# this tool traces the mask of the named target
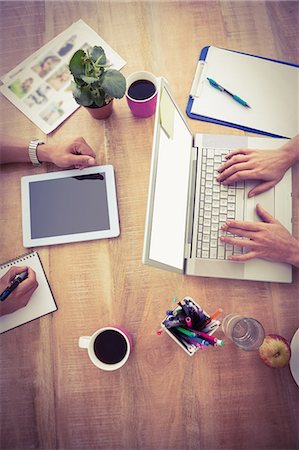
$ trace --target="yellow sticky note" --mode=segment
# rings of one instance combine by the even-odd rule
[[[169,96],[163,88],[161,93],[160,108],[160,121],[161,125],[166,133],[170,139],[173,139],[174,122],[175,112],[175,107]]]

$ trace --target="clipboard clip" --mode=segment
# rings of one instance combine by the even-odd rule
[[[201,91],[203,83],[207,69],[207,65],[206,61],[202,60],[199,60],[197,64],[196,70],[191,89],[190,96],[194,98],[196,98],[200,96]]]

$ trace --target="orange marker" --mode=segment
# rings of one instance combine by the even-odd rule
[[[220,308],[218,309],[213,313],[210,315],[210,319],[212,320],[216,317],[223,312],[223,309]]]

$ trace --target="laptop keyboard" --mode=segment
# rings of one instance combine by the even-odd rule
[[[202,153],[201,174],[199,216],[197,247],[197,257],[211,259],[216,259],[223,260],[234,254],[242,254],[242,248],[222,243],[219,238],[225,234],[221,230],[221,226],[229,219],[243,220],[244,197],[245,191],[244,182],[239,182],[229,186],[221,184],[216,180],[217,170],[222,163],[226,161],[225,156],[231,151],[227,149],[202,148]]]

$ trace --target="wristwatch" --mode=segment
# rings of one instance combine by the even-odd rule
[[[39,140],[35,138],[30,141],[28,149],[28,152],[30,160],[34,166],[38,166],[42,164],[38,159],[37,154],[37,149],[38,145],[44,144],[44,142]]]

